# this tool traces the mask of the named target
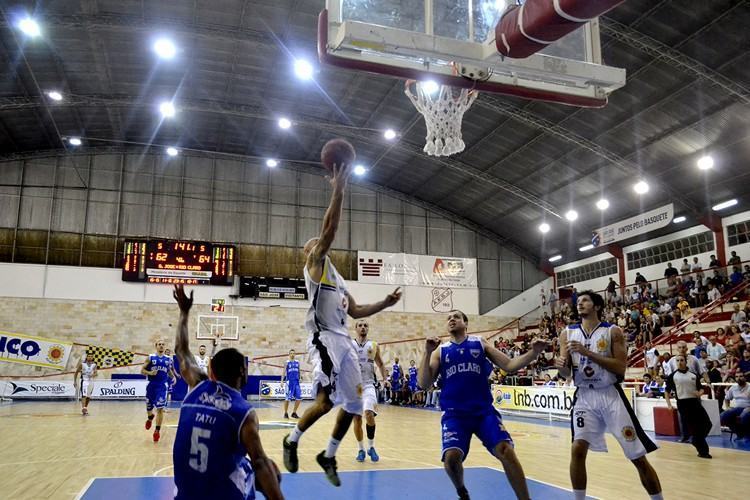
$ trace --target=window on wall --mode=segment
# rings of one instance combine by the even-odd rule
[[[750,220],[727,226],[728,238],[728,243],[730,247],[750,242]]]
[[[705,232],[662,244],[628,253],[627,255],[628,269],[632,270],[648,266],[690,257],[703,253],[714,251],[714,239],[711,231]]]
[[[616,274],[618,271],[616,258],[610,258],[563,271],[557,273],[558,286],[565,286],[584,281]]]

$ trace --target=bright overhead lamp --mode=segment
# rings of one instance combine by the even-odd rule
[[[160,38],[154,43],[153,48],[154,52],[162,59],[171,59],[175,56],[177,51],[176,47],[173,42],[169,39],[165,38]]]
[[[171,157],[177,156],[179,152],[177,148],[173,147],[170,147],[166,148],[166,153]]]
[[[609,200],[603,198],[596,202],[596,205],[597,209],[602,210],[602,211],[608,209],[610,205]]]
[[[294,71],[297,77],[302,80],[308,80],[312,79],[314,71],[313,66],[307,60],[299,59],[294,60]]]
[[[165,101],[160,104],[159,108],[160,112],[164,118],[170,118],[174,117],[176,113],[176,109],[173,103],[169,101]]]
[[[717,211],[718,211],[734,206],[738,204],[738,200],[736,199],[732,199],[718,204],[712,207],[712,210]]]
[[[438,91],[440,87],[439,86],[436,82],[432,80],[427,80],[429,81],[420,82],[421,87],[424,92],[430,95],[434,94]]]
[[[697,165],[700,170],[707,170],[711,169],[714,165],[714,161],[712,157],[707,155],[702,157],[697,161]]]
[[[18,22],[18,28],[26,35],[33,38],[37,37],[41,35],[41,30],[39,25],[33,18],[27,17]]]
[[[79,146],[82,144],[82,140],[78,137],[72,137],[68,138],[68,143],[74,146]]]
[[[672,222],[676,224],[684,222],[686,219],[686,217],[684,216],[678,216],[680,217],[675,217]]]
[[[285,130],[290,128],[292,124],[290,120],[286,118],[280,118],[278,121],[278,125],[281,129],[285,129]]]
[[[397,134],[396,133],[393,129],[386,129],[384,133],[384,138],[388,140],[392,140],[396,138]]]
[[[271,168],[278,166],[278,161],[274,159],[267,159],[266,161],[266,165]]]
[[[649,186],[646,182],[641,180],[642,181],[637,182],[633,187],[634,191],[638,194],[644,194],[648,192],[649,190]]]
[[[572,222],[578,219],[578,212],[574,210],[571,209],[565,213],[565,217],[568,221]]]
[[[353,170],[353,173],[358,176],[360,176],[364,175],[367,171],[367,169],[362,165],[356,165]]]
[[[548,258],[549,262],[554,262],[558,261],[562,259],[562,255],[555,255],[555,256]]]
[[[594,248],[593,244],[589,244],[579,248],[579,251],[584,252],[591,250]]]
[[[546,234],[547,233],[550,231],[550,225],[546,223],[543,223],[538,226],[539,231]]]
[[[49,91],[51,92],[47,92],[47,95],[51,100],[56,101],[61,101],[63,97],[61,93],[57,91]]]

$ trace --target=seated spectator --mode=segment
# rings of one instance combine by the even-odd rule
[[[719,299],[721,297],[721,293],[718,288],[713,279],[708,285],[707,299],[709,303]]]
[[[742,357],[738,362],[737,374],[741,373],[745,375],[746,377],[750,377],[750,349],[745,348],[743,352]]]
[[[702,289],[702,286],[696,283],[689,291],[688,295],[689,297],[689,301],[692,307],[703,307],[703,299],[702,301],[703,294],[701,293]]]
[[[716,257],[715,255],[710,255],[709,269],[710,268],[718,268],[722,267],[720,262]]]
[[[719,327],[716,332],[716,336],[717,342],[723,345],[726,341],[726,335],[725,330],[723,327]]]
[[[699,340],[697,341],[696,341],[694,349],[693,348],[692,353],[696,358],[700,359],[703,352],[707,353],[706,346],[707,348],[708,342],[704,344]]]
[[[643,374],[643,384],[640,393],[637,395],[650,398],[654,398],[659,396],[660,388],[660,384],[651,378],[653,377],[648,373]]]
[[[745,266],[744,264],[743,279],[746,280],[750,280],[750,265],[746,264]]]
[[[749,350],[748,345],[750,345],[750,323],[746,322],[740,325],[741,330],[740,331],[740,335],[746,346],[745,350]]]
[[[736,251],[731,251],[731,256],[728,262],[728,266],[740,266],[741,264],[741,258],[737,255]]]
[[[726,283],[724,276],[721,275],[719,270],[715,269],[710,279],[710,283],[722,293],[722,291]]]
[[[733,288],[740,284],[743,281],[744,277],[741,270],[739,266],[734,266],[731,273],[729,277],[729,285]]]
[[[679,296],[678,305],[677,303],[677,308],[680,312],[681,319],[686,319],[691,313],[691,309],[689,304],[683,296]]]
[[[742,340],[740,329],[738,324],[733,324],[730,326],[730,330],[727,336],[727,341],[725,345],[729,343],[736,347]]]
[[[698,359],[699,366],[701,367],[701,371],[707,372],[709,367],[708,363],[710,362],[707,351],[705,350],[700,350],[698,353],[698,346],[696,346],[696,350],[697,354],[695,354]]]
[[[720,360],[726,356],[727,352],[723,345],[717,342],[716,336],[711,336],[710,343],[706,348],[708,356],[711,360]]]
[[[544,381],[543,386],[546,387],[554,387],[556,386],[556,382],[552,380],[549,374],[545,374],[544,377]]]
[[[738,439],[745,439],[750,429],[750,385],[747,384],[745,374],[738,374],[737,379],[737,383],[729,388],[726,392],[725,398],[727,409],[720,416],[721,425],[728,427],[738,436]],[[730,401],[735,401],[735,406],[730,408]]]

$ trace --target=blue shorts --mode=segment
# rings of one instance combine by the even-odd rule
[[[297,380],[297,382],[288,382],[286,392],[286,401],[296,401],[301,400],[301,389],[300,384]]]
[[[146,391],[147,405],[147,410],[150,411],[154,408],[160,409],[165,407],[167,403],[167,383],[160,383],[152,382],[147,385]]]
[[[419,389],[417,384],[416,382],[414,383],[409,383],[409,388],[410,392],[417,392]]]
[[[441,421],[442,429],[442,453],[441,460],[444,460],[445,452],[450,449],[458,449],[463,453],[462,461],[468,456],[472,434],[477,436],[490,453],[494,453],[494,449],[499,443],[504,441],[513,446],[512,438],[503,425],[500,413],[494,408],[489,409],[475,414],[443,414]]]
[[[392,389],[392,390],[396,391],[400,391],[401,389],[401,383],[399,382],[395,382],[395,381],[391,383]]]

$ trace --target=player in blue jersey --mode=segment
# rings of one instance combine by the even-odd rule
[[[442,458],[445,470],[453,483],[461,500],[470,499],[463,478],[463,462],[468,454],[472,435],[476,435],[491,454],[499,459],[517,498],[524,500],[530,499],[523,470],[514,451],[513,441],[503,425],[501,415],[493,406],[493,399],[488,381],[489,371],[487,360],[509,373],[514,372],[533,362],[548,345],[546,341],[536,340],[531,343],[531,351],[512,359],[500,352],[482,337],[467,335],[468,318],[462,311],[454,310],[447,315],[447,327],[451,340],[441,344],[439,337],[427,338],[425,352],[419,369],[419,384],[423,387],[430,387],[439,375],[442,381],[441,386],[440,404],[444,412],[442,418]]]
[[[286,380],[287,382],[286,395],[284,403],[284,418],[289,419],[288,411],[289,401],[295,401],[292,414],[292,418],[298,419],[297,411],[299,407],[301,400],[300,373],[300,368],[299,361],[295,359],[295,350],[289,350],[289,358],[286,364],[282,378],[282,383]]]
[[[402,383],[403,373],[399,363],[399,358],[395,357],[391,372],[392,403],[395,404],[402,404]]]
[[[158,442],[160,438],[160,432],[167,400],[168,383],[170,378],[174,378],[174,372],[172,368],[172,357],[166,355],[165,342],[160,338],[155,344],[156,350],[156,354],[151,354],[141,368],[141,373],[147,376],[148,382],[146,390],[147,404],[146,408],[147,412],[147,419],[145,423],[145,429],[150,430],[155,417],[155,429],[153,435],[153,441]],[[156,414],[153,413],[156,408]]]
[[[626,456],[634,465],[638,471],[641,482],[652,500],[663,500],[659,478],[647,459],[646,454],[658,448],[644,432],[620,385],[625,374],[627,363],[627,342],[620,327],[602,321],[605,300],[600,295],[589,290],[578,293],[577,308],[582,323],[566,327],[560,334],[560,357],[554,360],[560,377],[572,377],[576,387],[571,415],[572,444],[571,449],[570,474],[575,500],[586,499],[587,476],[586,461],[588,450],[606,452],[605,432],[611,433],[618,441]]]
[[[415,365],[415,360],[410,360],[410,366],[408,369],[408,380],[409,398],[409,403],[411,404],[415,403],[418,391],[419,391],[418,378],[418,371]]]
[[[265,455],[259,433],[259,423],[254,409],[239,391],[247,383],[247,364],[245,356],[234,348],[221,349],[210,361],[210,378],[202,371],[189,347],[188,318],[194,295],[186,296],[182,285],[175,285],[174,296],[181,310],[176,336],[175,348],[182,376],[190,389],[182,403],[173,451],[175,500],[185,500],[213,498],[227,500],[254,500],[256,488],[270,500],[284,500],[279,485],[280,476],[277,466]]]

